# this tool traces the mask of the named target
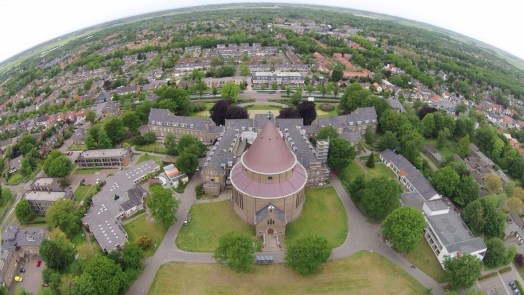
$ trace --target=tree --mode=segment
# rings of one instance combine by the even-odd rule
[[[15,208],[15,214],[18,220],[22,223],[26,223],[30,221],[34,218],[34,213],[28,201],[24,199],[19,201]]]
[[[70,159],[63,154],[57,150],[52,150],[48,155],[43,165],[44,171],[49,177],[64,177],[70,174],[73,169],[73,165]]]
[[[177,158],[175,163],[177,168],[183,173],[186,174],[191,175],[197,170],[198,166],[198,158],[193,154],[189,152],[181,152]]]
[[[395,181],[386,177],[381,177],[377,178],[374,178],[367,182],[364,189],[361,191],[360,202],[366,215],[375,220],[382,220],[393,211],[400,207],[400,200],[401,188]]]
[[[221,92],[221,97],[226,100],[227,100],[231,103],[236,103],[240,89],[234,82],[228,82],[223,85]]]
[[[422,125],[422,133],[426,138],[435,137],[435,136],[438,132],[436,128],[435,118],[432,112],[429,114],[425,115],[421,121]]]
[[[463,158],[469,156],[470,152],[470,147],[469,149],[470,143],[470,139],[469,135],[465,135],[464,137],[459,140],[457,147],[457,153]]]
[[[504,213],[498,210],[493,200],[486,198],[482,198],[469,203],[461,213],[461,217],[466,224],[472,231],[475,235],[483,234],[487,237],[502,237],[504,233],[505,222],[506,218]]]
[[[401,133],[400,139],[400,144],[401,152],[409,161],[414,162],[415,158],[418,157],[424,145],[424,138],[417,131],[413,130],[406,131],[408,132]]]
[[[327,163],[329,167],[335,170],[341,170],[348,166],[351,160],[355,158],[356,152],[353,146],[349,142],[344,139],[340,138],[333,138],[330,142],[328,154]]]
[[[160,108],[165,108],[171,110],[175,115],[185,116],[190,114],[192,109],[191,105],[191,101],[188,94],[186,90],[165,85],[163,85],[155,92],[159,97],[158,104]]]
[[[343,73],[344,67],[341,65],[336,65],[333,70],[331,74],[331,80],[335,82],[336,82],[340,81],[343,77]]]
[[[296,106],[302,101],[302,88],[298,87],[300,88],[297,88],[291,97],[291,103]]]
[[[447,141],[451,136],[451,134],[448,128],[444,128],[438,132],[437,141],[437,146],[438,148],[442,148],[447,145]]]
[[[449,197],[453,197],[456,189],[460,182],[460,177],[451,167],[447,166],[439,169],[435,173],[433,179],[433,184],[438,191],[443,194]]]
[[[177,150],[179,154],[181,154],[185,152],[190,153],[196,156],[196,157],[200,157],[204,156],[206,151],[206,147],[201,141],[194,137],[186,134],[187,135],[182,135],[179,139],[177,144],[176,145],[176,150]]]
[[[134,112],[132,111],[126,111],[121,117],[122,122],[124,126],[128,129],[129,132],[133,133],[137,133],[141,123],[139,116]]]
[[[473,177],[468,175],[462,175],[460,183],[456,188],[453,197],[453,201],[459,205],[464,206],[468,205],[471,202],[479,198],[480,189],[477,183]]]
[[[292,107],[288,107],[280,109],[278,118],[301,118],[300,114]]]
[[[386,131],[382,137],[380,139],[378,145],[379,150],[384,150],[389,149],[394,150],[398,149],[399,145],[399,143],[396,134],[390,131]]]
[[[513,192],[512,196],[517,198],[521,200],[524,200],[524,189],[522,187],[518,186],[513,190]]]
[[[365,164],[368,168],[374,168],[375,166],[375,161],[373,152],[372,152]]]
[[[124,280],[124,275],[120,266],[107,257],[100,255],[96,255],[88,261],[83,273],[79,276],[74,278],[72,288],[73,294],[82,295],[117,295],[123,286]]]
[[[467,111],[467,107],[466,104],[465,104],[461,102],[462,103],[458,103],[455,108],[455,113],[457,116],[461,114],[461,113],[465,113]]]
[[[249,117],[249,115],[246,109],[242,107],[238,106],[230,106],[227,112],[226,117],[228,119],[248,119]]]
[[[117,144],[119,142],[124,138],[126,133],[124,127],[124,125],[121,118],[116,117],[111,119],[105,123],[104,128],[107,134],[113,145]]]
[[[316,119],[317,115],[315,107],[315,103],[310,101],[305,101],[300,103],[297,107],[297,111],[303,119],[304,125],[311,125],[312,122]]]
[[[150,186],[150,195],[147,199],[146,203],[156,221],[158,221],[163,224],[166,228],[173,224],[176,220],[176,212],[178,208],[179,203],[177,199],[173,196],[170,190],[165,189],[161,186],[157,184]]]
[[[58,235],[58,238],[52,239],[44,239],[41,244],[39,248],[39,252],[48,267],[58,271],[65,270],[74,259],[74,247],[72,243],[62,234],[64,236]]]
[[[317,141],[329,139],[331,140],[339,137],[337,130],[331,126],[323,126],[325,127],[321,127],[315,138]]]
[[[86,120],[92,124],[95,122],[96,118],[96,113],[92,110],[88,110],[86,113]]]
[[[214,121],[217,126],[222,125],[222,127],[225,123],[225,121],[229,107],[230,103],[226,100],[218,100],[209,111],[211,119]]]
[[[374,144],[376,138],[375,137],[375,131],[373,127],[372,126],[368,126],[366,129],[365,138],[365,142],[372,145],[373,144]]]
[[[122,258],[124,265],[124,269],[137,269],[141,267],[142,263],[141,264],[143,257],[144,259],[144,253],[141,247],[134,243],[126,243],[123,248],[122,254]]]
[[[240,75],[243,76],[249,76],[251,75],[248,65],[240,65],[239,67]]]
[[[285,255],[285,263],[292,269],[303,275],[312,273],[316,271],[321,263],[326,262],[332,253],[332,249],[328,242],[324,237],[312,236],[307,236],[297,240],[287,248]]]
[[[81,217],[73,203],[69,200],[57,200],[53,205],[49,206],[46,212],[46,221],[47,225],[51,228],[59,227],[67,236],[71,238],[74,234],[80,231],[81,227]]]
[[[503,184],[500,178],[500,177],[497,176],[491,173],[488,173],[488,174],[484,176],[484,184],[487,191],[491,193],[496,193],[501,191],[503,186]]]
[[[253,264],[255,249],[253,240],[248,236],[244,234],[236,232],[230,232],[219,238],[219,245],[215,250],[213,257],[217,262],[226,266],[237,272],[251,272]]]
[[[476,281],[481,274],[482,266],[481,260],[474,256],[470,254],[464,254],[459,257],[455,258],[447,258],[444,262],[444,267],[448,284],[452,289],[467,288],[471,287]]]
[[[368,103],[369,99],[371,96],[371,92],[367,89],[362,88],[360,84],[355,82],[348,86],[344,92],[340,100],[339,108],[342,114],[349,114],[355,110],[359,107],[364,106]]]
[[[89,259],[97,254],[100,254],[100,250],[99,246],[95,243],[82,243],[76,247],[76,253],[78,254],[78,258],[86,260]]]
[[[176,144],[176,142],[175,137],[173,133],[167,133],[165,138],[164,145],[166,149],[166,153],[173,156],[177,155]]]
[[[382,232],[385,238],[389,240],[393,246],[394,249],[400,252],[408,253],[415,249],[418,243],[422,240],[424,231],[427,226],[427,224],[423,215],[420,211],[411,207],[403,206],[395,210],[385,218],[382,224]]]
[[[155,142],[156,140],[156,134],[154,132],[150,131],[148,132],[147,132],[143,135],[144,143],[147,144],[151,144]]]
[[[494,268],[500,266],[505,265],[513,261],[516,253],[516,248],[512,247],[506,250],[504,242],[499,238],[493,238],[486,241],[487,250],[485,256],[483,260],[485,265],[491,268]]]

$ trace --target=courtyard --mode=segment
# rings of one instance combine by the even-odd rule
[[[172,262],[161,266],[148,293],[149,295],[170,294],[308,294],[396,294],[400,295],[417,294],[425,294],[426,289],[406,272],[379,254],[362,251],[350,257],[338,260],[330,261],[321,266],[318,272],[309,276],[301,276],[280,263],[268,266],[255,266],[254,272],[249,274],[236,273],[218,264],[196,264]]]
[[[136,242],[137,238],[141,236],[146,236],[151,238],[152,242],[151,246],[144,251],[145,256],[149,257],[153,255],[160,244],[167,230],[162,224],[154,222],[145,212],[139,215],[131,218],[128,222],[124,221],[124,228],[128,235],[128,240],[131,242]]]

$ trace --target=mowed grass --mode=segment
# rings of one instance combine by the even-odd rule
[[[332,186],[321,187],[323,188],[306,189],[306,198],[303,210],[299,218],[287,226],[286,231],[285,240],[286,244],[290,244],[302,237],[309,235],[316,235],[324,237],[328,240],[330,246],[335,247],[340,246],[346,239],[348,232],[348,219],[343,206],[336,192]]]
[[[25,178],[21,173],[18,172],[12,175],[11,175],[7,181],[7,185],[17,185],[23,182]]]
[[[87,150],[87,146],[85,145],[74,145],[74,144],[70,146],[68,150],[71,151],[80,151]]]
[[[366,177],[368,179],[380,177],[384,176],[390,178],[395,179],[395,175],[393,171],[387,167],[384,163],[380,162],[375,162],[375,167],[373,168],[369,168],[365,165],[365,161],[360,160],[356,160],[361,163],[364,168]]]
[[[155,153],[164,154],[166,153],[166,149],[163,144],[162,144],[158,142],[154,142],[154,143],[146,145],[134,147],[137,149],[135,150],[141,151]]]
[[[141,236],[146,236],[152,239],[152,244],[149,248],[144,251],[146,257],[152,256],[161,242],[167,230],[161,223],[158,223],[149,221],[147,214],[144,213],[125,225],[124,226],[125,231],[127,232],[129,241],[136,242],[137,238]]]
[[[147,154],[142,154],[137,161],[136,165],[137,164],[150,160],[154,160],[152,161],[159,163],[161,159],[161,157],[153,155]]]
[[[73,174],[80,175],[89,175],[94,174],[102,170],[100,169],[102,168],[77,168],[74,172]]]
[[[356,177],[357,177],[364,174],[363,170],[359,167],[357,163],[353,160],[348,166],[339,173],[340,178],[343,183],[348,183],[354,181]]]
[[[276,264],[268,266],[255,266],[254,272],[249,274],[242,274],[236,273],[220,265],[210,264],[170,263],[161,266],[148,293],[149,295],[180,294],[290,294],[389,294],[403,295],[414,294],[426,294],[426,289],[411,276],[396,265],[377,253],[360,252],[348,258],[328,262],[322,265],[317,273],[309,276],[301,276],[289,269],[284,264]]]
[[[445,273],[441,266],[430,247],[425,239],[422,239],[419,243],[415,249],[410,253],[406,257],[410,262],[437,281],[437,282],[441,283],[446,282]]]
[[[75,197],[75,203],[79,204],[82,201],[84,201],[90,197],[96,194],[96,189],[94,185],[80,185],[74,193]]]
[[[177,247],[184,251],[199,252],[213,252],[219,244],[219,238],[225,234],[232,231],[244,233],[249,236],[254,236],[255,231],[253,225],[250,225],[241,220],[234,211],[229,200],[220,202],[201,203],[193,205],[190,211],[192,219],[188,226],[183,226],[178,234],[176,241]]]

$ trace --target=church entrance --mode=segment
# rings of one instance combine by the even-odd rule
[[[270,234],[274,234],[274,229],[272,228],[268,228],[267,231],[268,236]]]

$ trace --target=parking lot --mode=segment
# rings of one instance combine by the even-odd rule
[[[45,264],[42,260],[40,267],[36,267],[35,263],[37,260],[41,260],[41,257],[37,256],[33,257],[28,257],[28,261],[23,265],[24,269],[25,269],[25,273],[21,273],[15,274],[23,278],[22,282],[12,282],[10,290],[10,294],[14,294],[14,292],[18,286],[22,286],[25,290],[33,294],[38,294],[39,289],[42,285],[42,278],[41,273],[44,268],[45,270]],[[23,266],[21,265],[20,268]]]
[[[484,291],[488,295],[512,295],[513,293],[508,283],[514,280],[512,272],[507,272],[502,274],[498,274],[495,276],[478,282],[476,289],[480,289]]]

